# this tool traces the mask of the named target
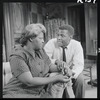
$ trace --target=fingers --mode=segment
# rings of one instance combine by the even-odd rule
[[[65,72],[68,76],[72,76],[72,72],[70,68],[65,68]]]
[[[68,76],[62,76],[66,79],[68,79]]]
[[[60,71],[64,68],[64,66],[63,62],[59,61],[58,63],[57,61],[57,66]]]
[[[64,82],[69,82],[70,80],[70,78],[66,78],[65,77]]]
[[[58,80],[58,81],[62,82],[66,83],[64,82],[69,82],[70,80],[71,79],[66,76],[61,75],[63,74],[59,74],[58,76],[57,74]]]
[[[62,62],[64,69],[66,67],[66,63],[64,62]]]
[[[59,62],[59,66],[62,70],[64,68],[65,64],[65,62],[61,61]]]

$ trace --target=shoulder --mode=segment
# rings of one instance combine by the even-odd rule
[[[40,52],[40,54],[43,60],[45,61],[49,60],[47,61],[51,62],[48,55],[46,53],[44,49],[41,49]]]
[[[52,38],[54,39],[50,39],[46,44],[50,43],[53,44],[57,42],[57,38]]]
[[[27,59],[29,55],[28,54],[28,53],[23,50],[25,49],[20,49],[22,50],[18,50],[14,52],[10,55],[9,60],[17,57],[20,58],[25,59],[23,60]]]
[[[48,56],[47,55],[44,49],[42,48],[43,49],[39,50],[40,53],[42,57]]]
[[[71,48],[78,50],[79,48],[79,50],[83,49],[82,45],[80,44],[82,43],[76,40],[72,39],[70,44],[71,46]]]
[[[51,39],[45,44],[44,49],[46,48],[50,48],[53,47],[51,48],[55,47],[56,43],[57,45],[57,38],[52,38],[54,39]]]
[[[77,46],[81,46],[81,42],[78,41],[74,39],[71,40],[71,45]]]
[[[53,38],[48,41],[55,42],[57,41],[57,38]]]

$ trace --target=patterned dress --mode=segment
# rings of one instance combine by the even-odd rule
[[[3,91],[3,98],[52,98],[52,97],[47,88],[50,85],[48,84],[49,85],[33,86],[27,86],[27,85],[23,83],[18,80],[18,76],[25,72],[26,72],[30,71],[33,77],[47,77],[49,73],[49,67],[51,63],[50,59],[49,58],[46,54],[44,50],[43,49],[39,51],[36,51],[34,56],[31,52],[30,52],[24,49],[20,49],[22,50],[18,50],[14,53],[10,55],[10,61],[11,69],[13,76],[10,80],[8,84],[4,86]]]

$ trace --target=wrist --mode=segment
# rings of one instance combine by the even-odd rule
[[[56,64],[57,70],[57,72],[61,72],[61,70]]]
[[[55,60],[55,64],[57,65],[58,60],[59,59]]]
[[[75,79],[76,79],[74,71],[72,74],[72,78]]]
[[[58,80],[58,75],[54,75],[56,76],[52,76],[53,80],[53,82],[57,82]]]
[[[72,76],[76,75],[74,74],[76,73],[72,72]]]
[[[57,60],[59,59],[55,60],[55,64],[57,68],[58,73],[60,70],[57,64],[59,60]]]

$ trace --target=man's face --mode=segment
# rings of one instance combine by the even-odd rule
[[[33,39],[32,43],[36,50],[38,50],[42,48],[44,43],[44,36],[42,32],[34,39]]]
[[[59,46],[67,46],[69,44],[71,37],[69,36],[70,32],[69,34],[68,30],[59,30],[58,34],[57,35],[57,41]]]

